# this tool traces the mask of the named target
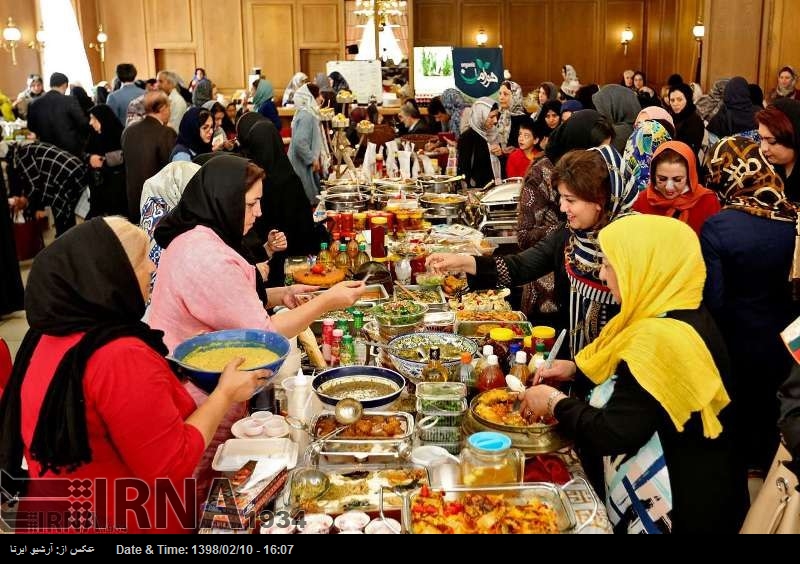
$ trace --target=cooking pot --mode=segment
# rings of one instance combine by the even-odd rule
[[[324,200],[326,210],[341,211],[363,211],[367,210],[369,200],[369,196],[356,192],[346,192],[342,193],[327,194],[319,199]]]
[[[423,176],[419,176],[417,180],[425,193],[453,193],[457,192],[460,186],[460,181],[464,179],[464,176],[457,176],[453,177],[445,175],[427,175]]]

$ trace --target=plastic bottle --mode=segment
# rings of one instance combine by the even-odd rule
[[[320,248],[320,252],[317,258],[317,263],[325,265],[327,267],[333,267],[333,260],[330,252],[328,249],[328,243],[321,243]]]
[[[343,337],[343,331],[340,329],[333,329],[333,340],[331,348],[331,358],[330,367],[336,367],[340,365],[341,346]]]
[[[340,366],[351,366],[355,364],[354,360],[355,356],[353,337],[348,334],[343,336],[340,349]]]
[[[366,243],[359,244],[359,251],[356,257],[354,265],[354,272],[358,270],[363,264],[365,264],[371,260],[370,256],[366,253]]]
[[[514,358],[509,358],[509,353],[510,347],[514,338],[514,334],[512,330],[507,328],[498,327],[491,330],[489,334],[489,340],[486,344],[492,345],[493,352],[498,358],[499,364],[504,373],[508,373]]]
[[[515,355],[515,362],[511,369],[510,374],[516,376],[523,385],[527,385],[530,377],[530,372],[527,363],[527,354],[523,351],[518,351]]]
[[[332,319],[323,319],[322,341],[323,339],[322,348],[322,352],[323,358],[328,365],[331,366],[331,348],[333,344],[333,333],[335,326],[335,321]]]
[[[459,376],[459,381],[465,385],[467,389],[467,397],[470,402],[477,393],[477,384],[475,372],[472,363],[472,354],[468,352],[461,353],[461,362]]]
[[[354,363],[357,365],[366,365],[367,357],[367,347],[366,342],[362,334],[362,330],[364,317],[364,313],[357,310],[354,314]]]
[[[483,346],[482,353],[482,357],[478,358],[475,362],[474,366],[474,370],[476,377],[479,377],[486,365],[488,357],[493,354],[493,350],[491,345],[488,344]]]
[[[387,230],[388,219],[384,217],[372,217],[371,238],[371,255],[373,260],[380,262],[386,259],[385,239]]]
[[[312,379],[304,375],[300,368],[295,377],[287,379],[284,383],[284,387],[288,397],[288,405],[287,409],[288,415],[295,417],[307,423],[308,421],[307,413],[311,404],[312,384]]]
[[[448,176],[456,176],[457,174],[458,161],[457,160],[457,148],[454,146],[448,146],[448,158],[446,166],[446,170],[445,174]]]
[[[350,271],[350,258],[347,253],[347,245],[344,243],[340,243],[338,250],[338,253],[335,260],[335,264],[337,268],[343,269],[348,272]]]
[[[483,392],[491,389],[505,387],[505,379],[504,372],[499,365],[497,355],[492,354],[488,356],[486,365],[478,379],[477,386],[479,391]]]
[[[538,343],[536,346],[536,351],[528,364],[528,368],[530,376],[530,382],[532,385],[536,378],[535,376],[537,371],[541,368],[546,365],[546,359],[547,355],[544,343]]]
[[[423,369],[421,375],[421,380],[428,382],[447,382],[449,378],[447,370],[440,360],[440,348],[435,346],[430,348],[429,359],[428,363]]]
[[[346,251],[349,261],[349,267],[351,272],[355,272],[356,266],[356,261],[359,251],[359,246],[354,237],[351,233],[351,237],[347,238]]]

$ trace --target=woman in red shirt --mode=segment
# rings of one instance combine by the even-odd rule
[[[680,141],[671,141],[661,144],[654,154],[651,164],[650,183],[646,191],[640,193],[632,209],[640,213],[673,217],[687,224],[699,235],[703,224],[707,218],[719,212],[721,208],[719,201],[714,192],[705,188],[699,184],[695,154],[689,146]]]
[[[240,358],[227,366],[209,399],[198,408],[166,361],[162,334],[142,323],[153,265],[148,257],[148,235],[122,218],[95,219],[69,230],[38,256],[28,280],[26,312],[30,327],[18,353],[12,376],[0,403],[0,467],[27,487],[9,493],[19,496],[17,532],[191,532],[195,526],[194,484],[188,480],[223,416],[233,403],[247,400],[267,378],[267,371],[239,372]],[[29,470],[23,471],[23,454]]]

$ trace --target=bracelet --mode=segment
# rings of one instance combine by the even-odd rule
[[[547,412],[549,413],[551,417],[555,418],[554,410],[556,401],[568,397],[559,390],[555,390],[547,397],[546,408]]]

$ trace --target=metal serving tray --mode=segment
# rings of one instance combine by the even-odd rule
[[[339,462],[349,459],[354,459],[358,461],[390,459],[402,459],[408,456],[413,440],[415,429],[414,417],[406,412],[380,411],[365,411],[364,416],[393,416],[403,418],[405,425],[405,431],[401,436],[386,438],[344,438],[334,437],[320,442],[316,431],[318,422],[323,418],[334,417],[333,411],[325,411],[315,416],[310,428],[315,440],[309,445],[306,454],[306,459],[315,462]]]

